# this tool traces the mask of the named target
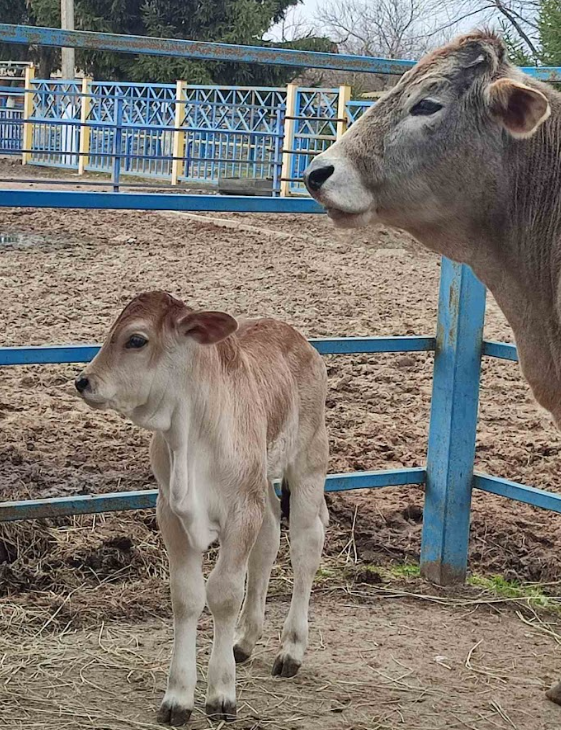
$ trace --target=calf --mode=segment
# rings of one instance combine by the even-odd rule
[[[195,311],[165,292],[154,291],[137,296],[116,319],[98,355],[76,380],[76,388],[87,404],[95,409],[114,409],[154,433],[150,449],[151,464],[160,489],[156,511],[169,557],[174,624],[174,646],[167,688],[159,713],[159,721],[176,726],[185,723],[193,710],[196,679],[196,627],[206,599],[214,620],[214,640],[208,671],[207,714],[230,720],[236,715],[235,662],[247,661],[262,633],[268,581],[279,548],[280,510],[272,480],[280,480],[291,497],[290,536],[294,584],[292,600],[272,674],[292,677],[300,668],[307,643],[309,601],[313,579],[319,564],[328,517],[323,493],[328,457],[328,443],[325,422],[326,370],[320,355],[290,325],[271,319],[237,320],[223,312]],[[202,569],[203,552],[217,539],[221,554],[205,585]],[[247,593],[242,607],[247,572]]]

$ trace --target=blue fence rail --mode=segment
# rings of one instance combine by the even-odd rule
[[[426,468],[330,475],[326,484],[327,491],[426,483],[421,560],[421,569],[427,577],[441,584],[461,582],[466,575],[471,493],[474,488],[561,513],[561,496],[494,476],[474,474],[474,460],[481,357],[487,356],[516,361],[516,348],[506,343],[485,342],[482,338],[485,307],[485,289],[468,268],[443,259],[436,337],[340,338],[312,341],[323,354],[339,354],[414,351],[434,351],[435,363],[427,461]],[[410,62],[248,47],[15,26],[0,24],[0,41],[121,51],[125,52],[292,65],[355,71],[401,73],[411,66]],[[248,212],[283,212],[320,213],[320,207],[309,199],[231,197],[113,193],[95,193],[16,190],[5,190],[0,197],[0,207],[22,206],[63,208],[127,208],[147,210],[214,210]],[[155,504],[156,492],[147,490],[139,492],[5,503],[0,504],[0,521],[151,507]],[[78,346],[0,348],[0,366],[86,361],[95,355],[96,346]],[[561,81],[561,69],[533,69],[534,76]]]

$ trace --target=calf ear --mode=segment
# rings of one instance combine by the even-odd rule
[[[489,88],[489,97],[491,113],[499,119],[508,132],[515,138],[527,138],[533,135],[541,124],[548,118],[551,112],[548,100],[543,93],[535,89],[509,79],[504,78],[492,83]]]
[[[227,313],[211,311],[200,311],[188,314],[180,321],[178,326],[181,333],[186,336],[191,337],[200,344],[206,345],[215,344],[225,339],[237,330],[238,326],[238,321]]]

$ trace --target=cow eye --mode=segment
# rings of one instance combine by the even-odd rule
[[[428,116],[433,114],[437,112],[443,108],[443,105],[437,102],[433,101],[429,99],[423,99],[413,106],[410,112],[411,115],[416,116]]]
[[[139,349],[143,347],[147,344],[148,340],[144,337],[140,335],[132,335],[125,344],[125,348],[130,349]]]

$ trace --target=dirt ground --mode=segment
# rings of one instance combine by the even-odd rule
[[[509,612],[498,613],[459,599],[454,607],[404,598],[376,596],[365,587],[354,591],[359,596],[316,594],[312,612],[311,649],[299,674],[290,681],[269,676],[288,602],[279,600],[269,605],[266,637],[259,644],[253,659],[238,669],[238,718],[231,730],[390,730],[513,730],[556,730],[559,726],[559,708],[545,700],[542,689],[552,678],[551,667],[559,666],[558,653],[551,639],[517,620]],[[5,683],[0,711],[0,726],[7,728],[63,728],[67,730],[156,728],[155,714],[163,692],[171,640],[170,623],[154,619],[143,622],[102,624],[96,631],[81,630],[55,635],[16,635],[18,643],[11,643],[9,633],[0,640],[7,667],[18,666]],[[195,710],[189,726],[196,730],[212,726],[203,714],[205,683],[199,682]],[[202,639],[199,645],[200,673],[205,676],[210,640],[210,617],[201,620]]]
[[[284,318],[309,336],[428,334],[434,333],[440,261],[404,235],[387,230],[337,232],[323,216],[237,215],[187,216],[152,212],[0,210],[0,341],[4,346],[98,342],[124,303],[144,289],[163,288],[197,306]],[[262,653],[243,674],[248,693],[239,728],[424,728],[557,730],[561,725],[561,710],[543,701],[542,689],[561,672],[558,633],[528,626],[511,609],[498,612],[484,600],[467,594],[461,605],[408,598],[386,599],[371,585],[367,598],[329,589],[331,570],[400,564],[419,560],[423,488],[407,487],[336,496],[330,502],[332,522],[326,545],[327,570],[316,595],[314,633],[306,671],[284,694],[276,680],[265,679],[275,646],[270,633]],[[0,681],[7,681],[10,715],[0,716],[6,728],[49,727],[40,714],[60,712],[59,727],[149,727],[162,682],[170,635],[165,559],[152,512],[0,526],[0,619],[9,625],[7,646],[0,648]],[[154,487],[147,459],[148,435],[111,414],[89,412],[73,395],[72,380],[78,366],[10,367],[0,370],[0,499],[43,497]],[[330,382],[328,406],[332,472],[423,465],[425,457],[433,357],[423,354],[327,357]],[[515,364],[489,360],[484,364],[477,469],[561,492],[557,471],[561,437],[538,410]],[[474,495],[470,565],[474,573],[545,584],[543,590],[556,598],[561,577],[561,516],[483,494]],[[486,337],[511,342],[512,335],[493,299],[488,299]],[[280,588],[270,608],[277,633],[289,575],[280,563],[275,579]],[[0,175],[21,174],[21,169],[0,162]],[[13,652],[15,635],[30,649]],[[91,676],[80,668],[91,658]],[[100,707],[94,684],[106,699]],[[425,585],[409,592],[430,594]],[[72,716],[78,701],[84,714]],[[468,651],[481,639],[469,662]]]

